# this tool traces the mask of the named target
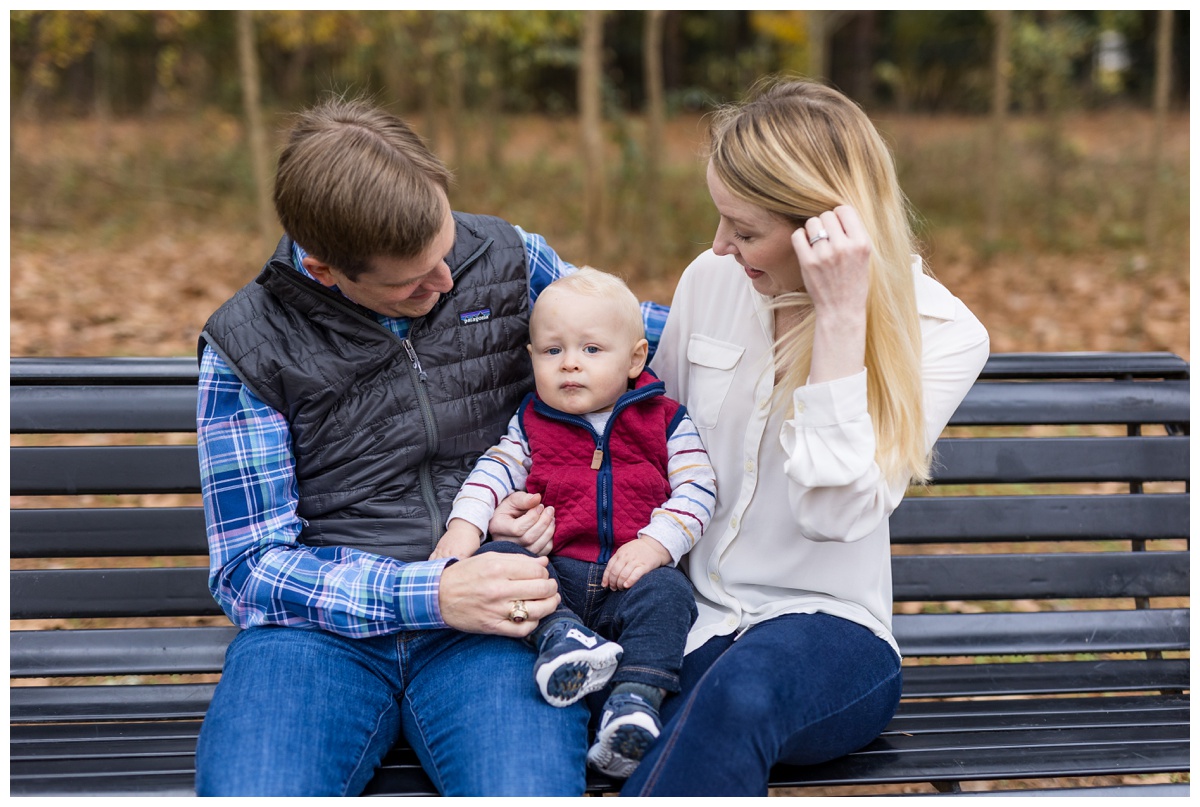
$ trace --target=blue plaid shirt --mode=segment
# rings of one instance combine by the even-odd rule
[[[298,492],[289,428],[284,416],[254,395],[211,348],[205,347],[200,366],[197,422],[202,490],[210,552],[209,589],[230,619],[241,628],[269,624],[322,629],[350,637],[365,637],[410,630],[445,627],[438,596],[441,573],[450,561],[444,559],[409,563],[347,547],[310,547],[297,541],[304,523],[297,514]],[[516,228],[525,245],[529,269],[531,304],[548,284],[576,269],[561,259],[542,237]],[[663,305],[641,304],[651,351],[656,347],[668,312]],[[407,336],[411,320],[376,316],[401,339]],[[292,258],[299,271],[303,251],[295,250]]]

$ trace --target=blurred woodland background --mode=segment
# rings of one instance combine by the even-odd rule
[[[621,273],[643,298],[668,303],[679,272],[710,243],[716,219],[703,179],[704,114],[717,104],[736,100],[761,76],[781,72],[820,77],[861,102],[892,146],[927,258],[936,274],[981,317],[991,333],[993,350],[1168,350],[1189,357],[1189,14],[1185,11],[469,11],[10,11],[11,355],[190,355],[207,314],[258,272],[280,233],[267,200],[277,148],[289,114],[331,92],[367,96],[408,118],[456,172],[451,202],[459,209],[496,214],[546,237],[565,259]]]

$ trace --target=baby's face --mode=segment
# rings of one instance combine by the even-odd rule
[[[602,297],[587,295],[568,290],[548,288],[538,299],[530,325],[531,344],[530,349],[538,395],[548,404],[558,410],[572,414],[608,411],[628,388],[628,381],[639,376],[645,364],[646,342],[640,333],[632,333],[617,303]]]

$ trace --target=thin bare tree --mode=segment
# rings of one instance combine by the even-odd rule
[[[988,153],[982,176],[987,178],[983,189],[985,217],[985,241],[992,246],[999,240],[1002,229],[1005,180],[1005,165],[1007,161],[1007,121],[1011,96],[1011,79],[1012,71],[1011,50],[1012,10],[998,10],[989,12],[993,23],[993,46],[991,116],[988,140]]]
[[[643,57],[645,73],[646,113],[646,161],[642,196],[644,207],[642,214],[643,231],[642,262],[646,277],[656,278],[662,275],[661,254],[661,193],[663,145],[665,118],[663,56],[665,11],[646,11],[643,44]]]
[[[584,202],[585,260],[592,263],[598,260],[602,235],[605,230],[605,201],[601,90],[603,31],[603,11],[592,10],[583,12],[583,22],[578,89],[584,171]]]
[[[1161,241],[1160,214],[1162,207],[1164,154],[1163,145],[1171,86],[1172,41],[1173,31],[1173,11],[1161,9],[1158,14],[1153,110],[1153,127],[1150,146],[1150,168],[1148,175],[1150,186],[1145,196],[1146,200],[1144,230],[1146,242],[1152,256],[1157,252]]]
[[[259,65],[255,43],[253,11],[240,10],[236,13],[239,62],[243,92],[243,106],[248,128],[253,174],[256,189],[258,224],[260,235],[269,250],[277,234],[278,226],[271,201],[270,180],[267,152],[267,141],[261,106],[260,77]]]

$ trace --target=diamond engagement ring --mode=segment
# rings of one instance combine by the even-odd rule
[[[518,624],[523,622],[528,618],[529,613],[525,607],[523,600],[516,600],[509,614],[510,621]]]
[[[823,229],[818,231],[816,235],[813,236],[808,239],[811,246],[821,240],[829,238],[829,233]]]

